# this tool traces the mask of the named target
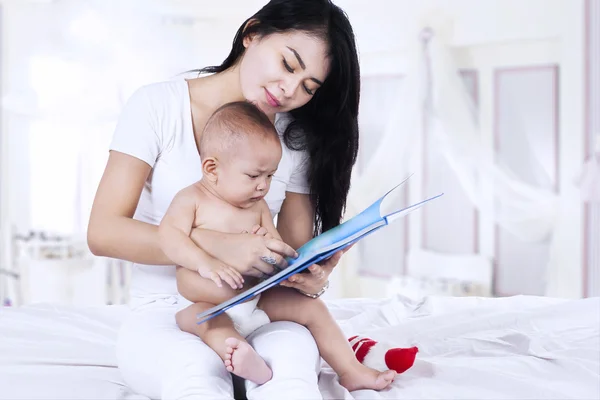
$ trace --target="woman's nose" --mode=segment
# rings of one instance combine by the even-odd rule
[[[280,87],[282,90],[284,96],[288,98],[294,97],[293,96],[298,87],[300,83],[300,80],[292,77],[289,77],[289,78],[282,81]]]

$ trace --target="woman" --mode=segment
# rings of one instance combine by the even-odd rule
[[[274,258],[279,266],[285,266],[285,259],[315,234],[340,224],[358,147],[359,67],[353,32],[344,12],[327,0],[272,0],[238,29],[231,52],[222,65],[199,71],[213,74],[193,79],[159,83],[141,88],[130,98],[122,113],[113,138],[109,159],[95,198],[88,230],[88,242],[93,254],[133,261],[131,313],[120,330],[117,349],[119,365],[126,383],[135,391],[153,398],[232,398],[232,382],[219,357],[196,337],[180,331],[174,320],[178,310],[173,263],[159,250],[157,226],[173,197],[180,189],[200,179],[201,169],[197,145],[206,120],[219,106],[232,101],[246,100],[255,104],[275,122],[284,143],[284,154],[266,199],[277,220],[282,242],[250,233],[226,234],[196,228],[191,238],[205,252],[206,262],[227,263],[244,275],[259,276],[273,273],[274,267],[262,260]],[[313,338],[304,327],[288,322],[269,323],[247,339],[273,369],[273,380],[259,387],[246,382],[248,399],[321,398],[318,388],[319,355]],[[294,276],[282,284],[311,297],[319,296],[327,286],[328,277],[342,254],[336,254],[328,262],[310,267],[310,273]]]

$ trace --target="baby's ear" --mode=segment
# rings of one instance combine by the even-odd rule
[[[208,157],[202,161],[202,172],[205,177],[212,182],[215,183],[217,182],[218,174],[218,170],[219,164],[217,159],[213,157]]]

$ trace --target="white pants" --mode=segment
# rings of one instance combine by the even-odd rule
[[[154,399],[172,400],[185,399],[233,399],[232,379],[219,356],[196,336],[180,330],[175,321],[175,314],[178,310],[177,295],[144,302],[134,301],[132,311],[123,324],[119,333],[117,347],[117,356],[119,368],[126,383],[134,391]],[[248,341],[273,370],[273,378],[261,387],[246,381],[247,396],[249,400],[292,399],[323,399],[317,387],[320,358],[316,344],[310,332],[302,326],[291,322],[274,322],[261,327],[248,337]]]

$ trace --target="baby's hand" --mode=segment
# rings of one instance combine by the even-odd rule
[[[273,237],[268,231],[267,229],[259,225],[254,225],[251,231],[252,234],[263,236],[268,239],[272,239]]]
[[[222,281],[224,281],[231,286],[234,290],[243,288],[244,279],[240,273],[232,267],[220,263],[216,263],[215,265],[199,267],[197,271],[203,278],[210,279],[220,288],[222,287]]]

